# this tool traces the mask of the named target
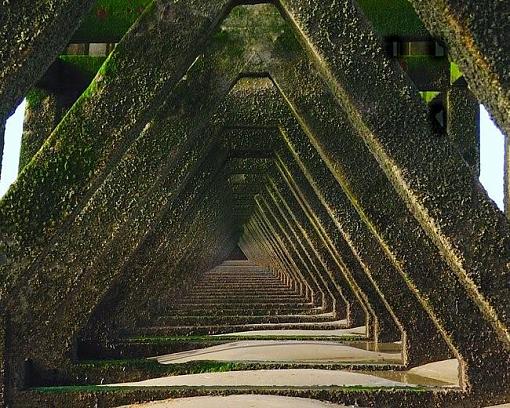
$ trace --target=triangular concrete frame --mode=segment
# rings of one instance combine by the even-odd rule
[[[493,358],[486,366],[502,370],[493,382],[485,385],[497,389],[506,383],[509,373],[495,360],[499,357],[495,345],[503,345],[501,353],[505,357],[509,340],[507,315],[508,275],[508,249],[505,245],[508,226],[503,216],[489,201],[476,182],[467,176],[466,166],[459,156],[452,153],[448,143],[439,142],[424,150],[418,161],[412,153],[427,140],[432,141],[424,117],[411,115],[424,110],[398,69],[387,62],[375,38],[356,8],[349,4],[335,3],[338,15],[328,6],[282,0],[282,8],[297,27],[296,31],[307,39],[307,47],[330,88],[347,113],[347,119],[366,143],[398,193],[428,236],[430,251],[435,252],[437,247],[464,287],[456,286],[453,294],[467,293],[471,297],[463,306],[474,311],[468,316],[481,316],[479,322],[484,325],[489,320],[493,328],[484,329],[484,333],[495,332],[499,337],[491,337]],[[77,217],[78,202],[103,181],[100,174],[105,167],[116,163],[107,159],[121,156],[122,148],[115,152],[95,146],[102,156],[92,156],[81,162],[83,174],[71,180],[59,176],[69,162],[58,162],[48,154],[60,149],[61,157],[71,160],[84,154],[81,148],[88,148],[87,133],[94,132],[94,136],[112,134],[113,147],[137,135],[156,108],[156,95],[171,87],[192,61],[191,53],[184,52],[187,61],[182,61],[176,75],[158,83],[157,92],[148,92],[137,111],[133,113],[134,99],[122,101],[122,108],[103,125],[82,130],[83,145],[76,150],[66,151],[66,140],[55,140],[59,132],[70,131],[82,116],[93,114],[98,103],[85,95],[71,111],[34,162],[24,173],[20,181],[0,206],[0,220],[20,219],[21,229],[14,233],[10,224],[1,230],[8,263],[12,261],[12,255],[27,254],[19,248],[36,236],[35,242],[41,242],[56,232],[51,220],[60,224],[62,214],[73,212]],[[105,67],[115,71],[117,64],[132,58],[125,43],[142,44],[143,29],[150,29],[151,16],[147,14],[137,28],[132,30]],[[342,52],[342,40],[354,33],[354,42],[370,39],[369,52],[362,55]],[[368,93],[358,92],[363,79],[353,68],[353,60],[347,61],[340,57],[346,55],[358,62],[367,62],[367,73],[373,86]],[[36,178],[48,163],[51,169],[44,177],[53,176],[56,196],[49,199],[42,194],[46,185]],[[111,88],[120,90],[126,85],[115,72],[109,71],[118,81],[109,83],[108,72],[104,72],[102,87],[90,90],[101,95]],[[398,114],[408,118],[397,134],[378,121],[385,117],[393,124]],[[480,376],[488,371],[468,365],[469,378],[473,388],[481,385]],[[133,114],[131,126],[117,133],[115,119],[126,113]],[[366,108],[365,104],[386,94],[392,109],[384,110],[377,106]],[[459,336],[453,342],[453,347],[472,353],[477,349],[463,348],[461,335],[452,329],[452,333]],[[325,142],[319,149],[326,163],[336,157],[327,155],[329,147]],[[486,227],[484,236],[466,237],[465,229],[476,231]],[[394,88],[379,81],[378,76],[392,78],[399,86]],[[37,258],[43,242],[30,248],[30,256]],[[15,201],[24,196],[25,191],[40,202]],[[210,15],[222,17],[224,3]],[[51,211],[45,219],[38,211],[47,206]],[[294,136],[292,128],[284,131],[289,143]],[[333,15],[342,17],[344,25],[329,20]],[[274,69],[271,74],[279,88],[283,87]],[[200,20],[203,28],[214,26],[208,19]],[[448,180],[438,170],[448,165]],[[443,328],[449,316],[439,311]],[[491,248],[481,256],[475,248]],[[462,207],[464,211],[459,216],[451,209]],[[312,29],[320,26],[332,29],[319,32]],[[63,199],[68,191],[76,192],[68,200]],[[488,276],[486,271],[499,271],[495,276]],[[138,58],[145,56],[144,52],[136,50]],[[318,135],[307,125],[309,135]],[[326,41],[322,36],[332,36],[333,41]],[[90,181],[91,188],[80,189]],[[333,32],[339,25],[344,32]],[[417,285],[417,291],[424,290],[423,285]],[[287,100],[293,101],[283,89]],[[395,137],[406,134],[406,139]],[[94,86],[102,85],[99,79]],[[359,198],[357,193],[349,198]],[[41,282],[31,282],[37,287]],[[159,73],[151,71],[155,78]],[[147,84],[139,84],[140,90]],[[343,188],[350,191],[344,183]],[[13,273],[19,273],[23,267]]]

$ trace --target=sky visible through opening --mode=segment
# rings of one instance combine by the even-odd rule
[[[482,104],[481,109],[481,121],[480,125],[481,135],[481,170],[480,181],[486,189],[489,195],[496,203],[500,209],[503,209],[503,197],[504,193],[503,184],[504,162],[504,137],[500,131],[493,122]],[[0,198],[5,194],[9,187],[16,179],[18,172],[20,148],[24,114],[27,101],[23,101],[11,118],[7,121],[5,139],[5,145],[3,159],[2,173],[0,179]]]

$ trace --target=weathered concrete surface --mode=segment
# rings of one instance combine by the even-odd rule
[[[212,2],[170,6],[164,15],[156,8],[145,14],[137,26],[118,45],[95,80],[51,136],[38,156],[25,170],[0,204],[0,251],[5,262],[0,268],[8,286],[15,285],[18,278],[36,258],[44,247],[61,228],[72,223],[96,188],[104,181],[106,173],[117,163],[134,138],[140,134],[143,128],[160,105],[161,100],[182,76],[196,57],[209,32],[223,15],[229,2]],[[165,39],[172,36],[176,41],[170,43]],[[147,61],[152,61],[151,69],[147,71]],[[126,88],[132,91],[124,95]],[[110,109],[112,103],[116,109]]]
[[[389,61],[378,39],[357,8],[349,2],[336,3],[332,6],[292,0],[282,0],[282,4],[289,21],[294,25],[309,55],[326,80],[336,99],[343,107],[351,124],[366,144],[409,209],[440,252],[486,320],[490,322],[506,349],[510,347],[509,318],[508,310],[510,245],[508,245],[509,227],[503,215],[488,197],[463,160],[448,141],[435,137],[426,122],[424,105],[415,89],[397,65]],[[487,385],[495,386],[495,382],[486,381]],[[383,98],[385,103],[377,103]]]
[[[504,132],[509,136],[510,132],[510,45],[509,39],[510,23],[508,19],[510,12],[510,4],[505,1],[480,2],[476,1],[434,0],[410,0],[412,4],[431,33],[444,41],[449,46],[449,51],[465,76],[474,94],[488,109]]]
[[[27,104],[25,112],[19,166],[19,171],[23,170],[47,139],[69,109],[85,90],[94,78],[106,57],[92,57],[84,55],[82,56],[62,56],[55,61],[44,75],[26,95]]]
[[[479,103],[465,84],[464,79],[458,79],[450,88],[447,93],[447,135],[458,148],[462,156],[469,165],[475,175],[479,176],[480,172],[480,107]]]
[[[64,48],[84,16],[94,4],[94,0],[7,0],[2,3],[2,11],[0,15],[0,59],[1,63],[0,78],[0,123],[7,119],[38,79],[42,76]]]
[[[256,102],[248,105],[239,100],[232,102],[232,106],[237,106],[241,115],[246,115],[245,120],[239,124],[244,125],[249,124],[255,118],[265,124],[276,123],[282,109],[274,99],[275,95],[271,93],[271,89],[264,80],[258,80],[259,86],[252,85],[251,88],[255,89],[251,97],[248,92],[250,87],[246,85],[245,98],[254,98]],[[394,302],[396,313],[404,313],[410,310],[418,310],[418,314],[411,319],[402,319],[402,321],[408,321],[408,327],[412,328],[408,334],[408,339],[415,347],[419,347],[421,343],[420,337],[426,336],[430,339],[431,333],[436,332],[436,340],[439,336],[436,331],[430,323],[430,319],[425,314],[416,303],[416,298],[409,290],[407,297],[406,306],[402,307],[398,302]],[[414,355],[412,359],[416,363],[431,361],[430,359],[445,357],[445,351],[443,341],[437,341],[441,346],[436,351],[432,345],[434,343],[429,343],[426,348],[427,352],[421,355],[430,355],[429,360],[420,360],[422,357],[414,359],[414,356],[421,353],[410,352],[408,356]],[[310,152],[314,149],[308,143],[301,151],[301,157],[306,157],[310,171],[317,173],[321,159],[316,155],[312,157]],[[402,298],[402,285],[407,285],[402,279],[400,284],[395,282],[394,290],[386,297],[393,300]],[[312,185],[322,187],[316,187],[324,189],[325,182],[328,178],[327,173],[323,172],[312,181]],[[348,208],[352,204],[347,203],[337,203],[330,208],[335,208],[334,212],[338,212],[341,209]],[[269,103],[271,110],[264,115],[259,107],[264,105],[264,100],[272,100]],[[386,257],[383,255],[368,257],[366,262],[373,262],[376,258],[378,264]],[[339,193],[333,193],[338,189],[334,180],[326,185],[332,185],[330,197],[333,197]],[[387,276],[384,280],[384,288],[381,289],[385,291],[387,286],[392,284],[387,281],[392,281],[396,278]],[[311,201],[309,197],[308,200],[314,210],[320,208],[321,204],[317,201]],[[369,302],[374,302],[379,295],[372,289],[371,295],[368,299]],[[381,315],[385,309],[385,306],[379,306],[377,309]],[[303,95],[303,90],[307,86],[302,86],[299,91],[299,95]],[[358,279],[366,274],[362,271],[357,275]],[[412,331],[418,336],[411,341]],[[420,324],[425,325],[422,330],[417,330]],[[329,215],[325,215],[321,218],[329,219]],[[357,231],[355,235],[359,235],[359,227],[356,227]],[[365,243],[359,247],[364,249],[367,243]],[[262,89],[268,89],[265,96]],[[383,271],[389,267],[379,267]],[[293,78],[295,83],[299,82],[297,78]],[[234,116],[237,114],[233,112],[228,116]],[[364,286],[368,292],[370,286]],[[316,98],[310,103],[317,103]],[[314,89],[317,88],[317,84],[313,84]],[[292,83],[292,80],[288,80],[287,83]],[[295,159],[286,159],[291,162]],[[316,182],[321,179],[321,183]],[[373,285],[369,281],[368,285]],[[330,180],[333,177],[329,175]],[[302,135],[301,139],[306,136]],[[417,335],[418,332],[423,334]]]

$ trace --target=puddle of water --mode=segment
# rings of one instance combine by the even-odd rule
[[[367,341],[354,341],[350,342],[343,342],[345,345],[356,348],[368,351],[380,352],[397,353],[402,352],[402,347],[400,343],[379,343]]]
[[[370,375],[389,380],[401,382],[407,384],[419,386],[434,387],[444,387],[448,388],[457,387],[459,386],[456,384],[449,383],[434,379],[420,376],[403,371],[360,371],[360,373]]]

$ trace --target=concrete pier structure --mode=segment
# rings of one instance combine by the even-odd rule
[[[507,7],[495,0],[485,7],[448,1],[344,0],[329,3],[306,0],[279,0],[270,3],[209,0],[66,1],[37,3],[7,2],[1,12],[0,125],[24,96],[28,100],[19,177],[0,202],[0,374],[5,407],[117,407],[176,399],[175,404],[209,403],[192,397],[215,396],[238,402],[245,393],[272,404],[302,402],[303,397],[344,406],[381,407],[480,407],[510,403],[510,224],[479,183],[479,103],[485,102],[505,133],[508,129],[507,83]],[[438,379],[437,369],[449,373]]]

